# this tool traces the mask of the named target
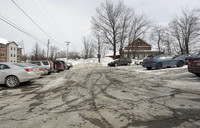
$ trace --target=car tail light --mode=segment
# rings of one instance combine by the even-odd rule
[[[62,68],[62,65],[57,65],[58,68]]]
[[[33,69],[31,68],[25,68],[26,71],[29,72],[33,71]]]
[[[189,64],[190,64],[194,63],[194,60],[189,60]]]
[[[39,68],[40,71],[44,70],[42,69],[44,68]]]
[[[150,61],[147,63],[154,63],[154,61]]]
[[[51,68],[51,62],[49,60],[50,66]]]

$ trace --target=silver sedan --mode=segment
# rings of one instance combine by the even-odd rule
[[[36,67],[29,65],[21,63],[0,63],[0,84],[5,84],[9,87],[15,87],[19,85],[20,83],[29,81],[40,77],[40,72],[38,67]]]

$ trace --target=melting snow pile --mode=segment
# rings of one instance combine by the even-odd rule
[[[67,61],[70,62],[72,63],[74,67],[80,67],[84,68],[88,67],[88,68],[92,67],[107,66],[108,63],[112,61],[113,61],[113,59],[109,57],[104,57],[106,58],[101,58],[100,63],[98,62],[98,58],[83,59],[75,59],[77,60],[72,59],[74,60],[70,59]]]

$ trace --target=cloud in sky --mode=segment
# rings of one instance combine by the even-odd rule
[[[50,38],[51,44],[58,47],[62,50],[66,49],[65,41],[71,41],[70,50],[74,50],[78,51],[82,50],[82,40],[83,36],[88,36],[90,33],[91,21],[91,17],[96,14],[95,9],[97,7],[99,7],[101,2],[104,2],[104,0],[25,0],[15,0],[16,3],[30,15],[32,19],[42,27],[56,42]],[[135,9],[136,13],[144,12],[149,18],[157,24],[162,25],[166,25],[171,20],[172,16],[181,12],[181,8],[190,8],[188,9],[200,8],[200,0],[124,0],[126,5]],[[21,27],[30,33],[44,42],[47,42],[48,37],[35,26],[10,0],[2,0],[0,3],[0,14],[8,18]],[[19,42],[23,40],[25,47],[27,52],[31,52],[32,48],[37,41],[13,28],[0,20],[0,37],[6,38],[8,40]],[[42,48],[46,49],[46,45],[41,43]],[[112,0],[117,3],[117,0]]]

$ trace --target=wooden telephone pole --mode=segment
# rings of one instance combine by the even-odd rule
[[[48,38],[47,50],[47,60],[49,60],[49,48],[50,42]]]
[[[66,56],[67,60],[68,58],[69,46],[69,44],[71,43],[69,41],[64,43],[68,44],[67,45],[67,49]]]

